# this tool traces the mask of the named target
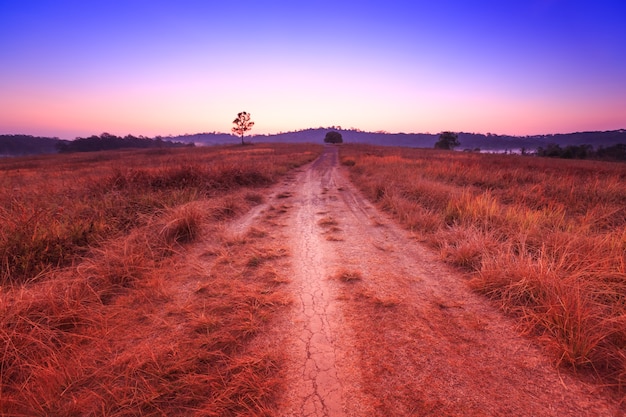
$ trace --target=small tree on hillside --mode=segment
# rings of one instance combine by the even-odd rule
[[[244,136],[245,132],[251,130],[254,124],[254,122],[250,120],[251,116],[250,113],[244,112],[238,113],[237,118],[232,123],[236,125],[231,129],[234,133],[241,136],[242,146],[244,143]]]
[[[327,132],[326,137],[325,135],[324,142],[327,143],[331,143],[335,144],[343,142],[341,133],[334,131],[330,131],[332,132]]]
[[[434,147],[437,149],[444,149],[451,150],[460,145],[457,134],[452,132],[447,131],[439,134],[439,140],[435,143]]]

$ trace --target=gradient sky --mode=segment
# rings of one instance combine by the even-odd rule
[[[256,124],[251,133],[262,134],[324,126],[338,126],[373,131],[437,133],[444,130],[522,135],[626,128],[626,0],[521,0],[309,1],[75,0],[0,0],[0,133],[19,133],[71,139],[104,132],[147,136],[207,132],[229,132],[238,111],[249,111]]]

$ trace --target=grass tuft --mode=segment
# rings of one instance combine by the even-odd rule
[[[322,227],[331,227],[339,225],[338,221],[331,216],[326,216],[324,217],[318,221],[318,225]]]
[[[361,272],[352,270],[340,270],[334,277],[334,278],[346,283],[361,281],[363,278]]]
[[[165,224],[158,233],[167,245],[189,243],[196,239],[200,231],[200,226],[203,220],[203,214],[198,207],[191,204],[178,207],[168,214],[164,220]]]

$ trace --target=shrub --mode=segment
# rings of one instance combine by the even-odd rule
[[[456,147],[460,146],[460,142],[458,140],[458,134],[451,132],[447,131],[439,134],[438,140],[435,144],[434,147],[437,149],[451,150]]]
[[[325,137],[324,140],[325,143],[329,143],[338,144],[343,142],[342,136],[339,132],[333,131],[329,132],[327,132]]]

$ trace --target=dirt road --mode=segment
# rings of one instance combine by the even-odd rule
[[[284,350],[289,359],[280,416],[479,416],[621,416],[619,408],[598,388],[584,383],[567,371],[558,371],[532,340],[519,335],[513,322],[505,318],[484,299],[468,289],[462,276],[445,266],[437,257],[362,198],[340,167],[336,147],[328,146],[320,158],[297,173],[275,189],[266,205],[260,207],[239,223],[241,229],[262,221],[261,214],[271,211],[274,230],[291,251],[290,288],[295,300],[291,315],[282,320],[272,334],[277,347]]]

